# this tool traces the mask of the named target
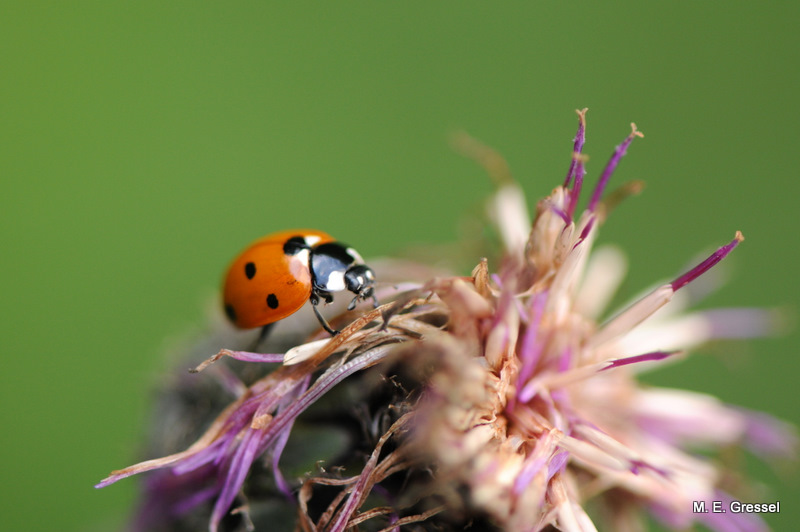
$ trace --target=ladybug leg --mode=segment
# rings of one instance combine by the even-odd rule
[[[266,325],[262,326],[257,337],[249,350],[252,352],[258,353],[258,347],[264,342],[275,324],[274,322]]]
[[[315,287],[312,292],[309,298],[313,305],[318,305],[321,299],[324,300],[325,304],[329,304],[333,302],[333,295],[329,292]]]
[[[334,336],[340,333],[340,331],[333,329],[319,311],[317,306],[320,302],[320,296],[324,299],[327,304],[333,301],[333,297],[330,293],[314,290],[312,290],[312,293],[309,299],[312,304],[312,308],[317,318],[324,329],[330,334]]]

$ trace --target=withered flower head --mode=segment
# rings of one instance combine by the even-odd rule
[[[275,529],[269,501],[293,508],[297,530],[343,531],[356,526],[365,530],[436,530],[472,527],[522,531],[556,528],[571,531],[594,530],[597,519],[613,530],[640,530],[648,513],[668,527],[681,530],[698,521],[715,530],[764,530],[764,522],[751,515],[697,511],[699,503],[729,500],[726,470],[713,456],[720,449],[742,444],[760,455],[792,456],[795,444],[794,429],[766,415],[728,406],[710,395],[641,385],[637,374],[685,356],[688,350],[708,340],[767,334],[774,322],[771,312],[757,309],[724,309],[688,313],[683,289],[726,257],[744,239],[740,233],[688,271],[656,288],[605,321],[599,321],[626,271],[623,255],[613,247],[591,252],[600,226],[615,203],[641,186],[634,182],[603,198],[609,179],[638,132],[635,128],[615,151],[581,211],[577,208],[584,180],[585,113],[583,109],[565,182],[539,203],[532,224],[519,186],[511,180],[504,162],[494,152],[465,136],[458,139],[459,148],[480,161],[498,181],[489,211],[504,249],[496,263],[480,259],[470,276],[430,276],[423,266],[397,262],[378,269],[380,309],[343,313],[336,321],[349,324],[334,338],[313,339],[287,349],[279,332],[268,346],[274,355],[224,349],[196,369],[200,371],[222,358],[240,360],[251,366],[278,363],[277,369],[257,378],[218,362],[212,366],[218,381],[234,397],[193,445],[182,451],[113,472],[98,488],[137,473],[159,469],[148,482],[134,526],[141,530],[190,530],[189,517],[210,506],[209,530]],[[282,472],[284,452],[310,443],[292,436],[296,424],[325,424],[326,419],[347,427],[342,450],[299,479],[287,479]]]

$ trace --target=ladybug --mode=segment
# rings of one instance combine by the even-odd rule
[[[374,291],[375,275],[356,251],[325,233],[317,230],[301,229],[278,232],[257,240],[244,250],[230,265],[224,280],[223,299],[225,313],[234,325],[244,329],[262,327],[262,339],[272,324],[294,313],[310,300],[314,311],[323,328],[332,335],[336,334],[318,310],[317,305],[322,301],[333,302],[332,292],[348,290],[356,295],[347,307],[351,311],[360,300],[372,298],[374,307],[379,306]]]

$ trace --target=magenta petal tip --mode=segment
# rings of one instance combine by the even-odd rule
[[[727,256],[744,238],[741,231],[737,231],[733,240],[728,244],[719,248],[706,259],[686,273],[674,280],[671,285],[674,292],[696,279],[709,270]]]

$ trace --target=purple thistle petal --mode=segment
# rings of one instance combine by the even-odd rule
[[[586,124],[585,119],[585,115],[589,108],[584,108],[583,110],[575,110],[579,117],[579,124],[578,129],[574,138],[573,152],[573,156],[563,187],[568,188],[572,179],[577,176],[576,170],[579,157],[576,157],[581,154],[583,146],[585,142],[585,130]]]
[[[548,200],[547,206],[551,211],[557,215],[564,221],[565,225],[569,225],[571,222],[571,218],[569,214],[563,210],[559,208],[552,202]]]
[[[570,199],[567,211],[567,213],[571,218],[574,214],[581,191],[585,175],[586,175],[585,164],[585,157],[580,156],[578,159],[577,166],[575,172],[575,183],[571,192],[570,193]]]
[[[519,385],[526,382],[530,377],[538,361],[543,346],[543,342],[538,333],[548,296],[548,292],[542,292],[535,295],[531,300],[531,305],[532,309],[531,318],[524,334],[520,351],[520,356],[522,364],[517,382]]]
[[[286,410],[276,415],[267,428],[263,444],[265,446],[271,444],[280,431],[284,430],[296,417],[337,384],[352,374],[376,364],[386,357],[395,344],[386,344],[375,348],[337,367],[328,370],[296,401],[289,405]]]
[[[290,500],[294,500],[291,487],[280,470],[279,464],[280,458],[291,433],[291,425],[287,430],[283,431],[278,438],[275,444],[271,462],[274,479],[279,490]]]
[[[719,248],[706,259],[688,272],[675,279],[671,284],[673,290],[676,291],[690,282],[696,279],[714,266],[729,254],[744,238],[741,232],[737,231],[734,239],[728,244]]]
[[[374,349],[324,373],[303,395],[274,417],[266,428],[262,430],[249,429],[234,454],[234,458],[228,469],[229,473],[215,506],[209,531],[214,532],[241,488],[253,460],[270,446],[286,431],[290,430],[295,418],[332,388],[347,377],[358,371],[368,368],[385,358],[395,344],[387,344]]]
[[[621,159],[626,153],[628,147],[636,136],[643,136],[636,128],[635,124],[631,124],[632,130],[631,134],[616,148],[612,156],[606,166],[596,186],[586,210],[591,212],[595,211],[596,207],[599,202],[611,176],[618,165]]]
[[[99,489],[106,487],[120,480],[139,473],[141,471],[131,471],[124,474],[112,474],[98,483],[93,486],[94,488]],[[160,466],[156,466],[151,469],[153,469]],[[147,469],[142,470],[147,472]]]
[[[731,445],[742,440],[745,422],[741,414],[721,403],[717,398],[704,394],[682,390],[659,388],[652,388],[645,391],[641,391],[636,399],[636,411],[633,416],[643,433],[676,447],[710,448],[716,446]]]
[[[721,308],[705,311],[701,314],[709,323],[711,328],[710,337],[720,339],[753,338],[767,336],[781,331],[781,317],[778,311],[768,309],[746,308]]]
[[[581,154],[585,139],[585,115],[588,109],[584,108],[583,110],[577,112],[579,116],[579,128],[574,139],[573,155],[568,173],[564,185],[565,189],[569,187],[570,181],[574,179],[574,184],[572,189],[569,193],[569,200],[566,211],[567,219],[570,220],[574,214],[577,203],[582,189],[583,179],[586,173],[585,168],[585,158]]]
[[[284,355],[282,354],[269,354],[240,351],[225,350],[227,355],[232,358],[242,361],[248,362],[265,363],[282,363]]]
[[[730,513],[730,504],[735,500],[728,494],[718,490],[714,495],[713,500],[704,500],[707,513],[698,513],[698,520],[713,530],[721,532],[765,532],[769,530],[766,524],[757,514],[735,513]],[[720,510],[725,510],[725,512],[719,511],[714,511],[713,502],[720,502]]]
[[[596,216],[592,216],[588,221],[582,231],[579,238],[573,247],[574,249],[583,242],[588,237],[590,233],[593,228],[596,221]]]
[[[247,386],[242,381],[231,369],[224,365],[216,365],[214,368],[214,375],[223,388],[229,392],[233,397],[240,398],[247,392]]]
[[[288,426],[278,438],[273,449],[271,462],[273,474],[277,486],[282,493],[290,500],[294,500],[291,487],[280,470],[279,464],[280,458],[290,435],[293,422],[288,425]],[[284,402],[288,404],[307,390],[310,379],[310,375],[305,378],[301,385],[291,396],[286,398],[291,400]],[[283,403],[279,408],[280,412],[287,406]]]
[[[159,459],[140,463],[115,473],[96,486],[102,487],[133,474],[172,466],[160,478],[169,479],[173,496],[165,498],[150,514],[169,515],[200,503],[218,494],[209,525],[209,530],[215,532],[239,493],[255,459],[272,446],[272,463],[277,484],[282,491],[291,494],[291,489],[276,467],[296,417],[334,386],[353,373],[367,368],[384,359],[395,344],[387,343],[329,370],[319,377],[311,388],[306,390],[311,376],[300,366],[284,367],[253,385],[247,398],[240,398],[229,406],[201,439],[185,451]],[[203,477],[220,475],[221,484],[204,487],[193,481],[199,474]],[[279,412],[273,419],[270,414],[277,407]],[[183,493],[187,489],[195,491]]]
[[[213,510],[209,527],[209,532],[216,532],[222,519],[226,514],[241,488],[253,462],[258,454],[258,446],[263,435],[263,429],[248,429],[235,451],[229,466],[225,468],[227,473]]]
[[[216,495],[219,490],[218,486],[214,485],[207,488],[194,491],[189,497],[172,504],[172,512],[178,515],[182,514],[211,499]]]
[[[681,351],[657,351],[648,353],[619,359],[609,360],[607,365],[599,370],[603,371],[618,367],[624,366],[630,364],[648,361],[657,361],[665,359]]]
[[[564,450],[561,450],[552,456],[550,461],[548,465],[548,472],[547,481],[549,482],[556,473],[562,472],[565,468],[567,464],[570,453]]]
[[[569,347],[567,347],[558,358],[558,367],[557,371],[562,373],[569,370],[571,366],[572,358],[572,349]]]
[[[145,480],[145,488],[131,527],[132,532],[149,532],[157,528],[162,529],[168,523],[210,499],[217,493],[218,488],[215,484],[215,471],[209,467],[194,472],[187,476],[179,476],[168,470],[161,470],[150,476]]]
[[[98,489],[103,488],[120,480],[139,473],[160,469],[179,462],[194,455],[190,449],[182,452],[157,459],[148,460],[134,465],[119,471],[115,471],[93,487]]]
[[[490,278],[497,284],[498,288],[502,290],[503,286],[503,281],[497,273],[491,273]]]
[[[171,469],[176,475],[183,475],[199,468],[207,464],[215,462],[220,455],[220,449],[226,447],[231,438],[222,437],[200,451],[189,457],[182,460]]]
[[[641,469],[646,469],[652,471],[661,476],[665,478],[669,476],[669,471],[665,470],[667,469],[660,468],[643,460],[631,460],[629,469],[633,474],[638,475]]]
[[[558,438],[555,431],[549,431],[538,438],[534,449],[528,456],[519,474],[514,482],[513,491],[514,495],[520,495],[542,469],[552,458]]]
[[[788,459],[795,459],[798,444],[798,438],[796,430],[793,426],[777,419],[765,413],[739,408],[735,408],[745,417],[745,437],[747,445],[752,451],[764,455],[776,456]]]
[[[513,492],[517,495],[523,491],[536,475],[545,465],[548,459],[548,456],[541,456],[527,460],[522,469],[515,479]]]
[[[239,351],[234,351],[226,349],[222,349],[217,353],[204,361],[196,367],[190,370],[191,373],[201,372],[207,367],[220,359],[226,356],[239,360],[248,362],[265,363],[282,363],[284,354],[267,354]]]
[[[337,518],[329,530],[332,532],[343,532],[347,529],[350,518],[359,506],[372,473],[375,468],[378,456],[374,456],[375,462],[371,459],[362,471],[351,491],[343,507],[339,510]]]

